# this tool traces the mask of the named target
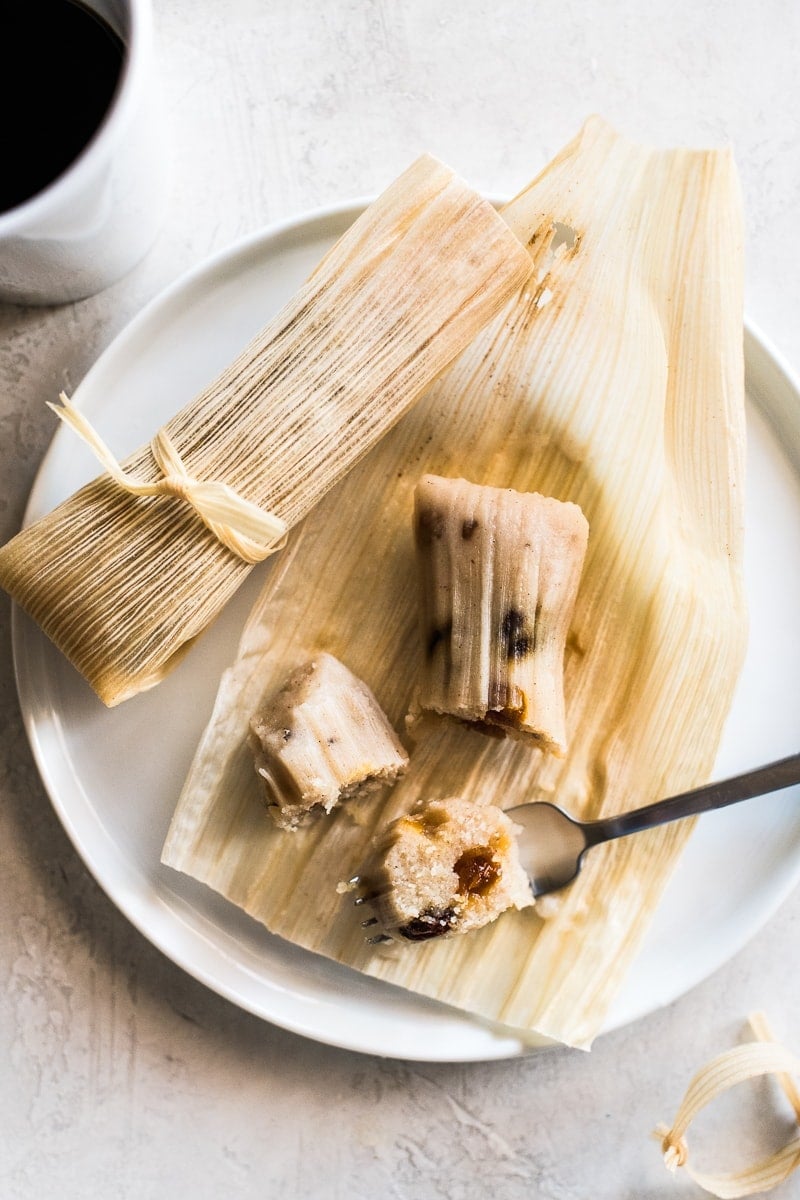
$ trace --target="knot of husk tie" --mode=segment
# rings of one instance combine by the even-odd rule
[[[60,405],[47,402],[52,411],[84,441],[117,484],[131,495],[145,497],[164,495],[175,497],[188,503],[207,527],[227,549],[249,564],[260,562],[282,547],[286,540],[287,526],[282,519],[250,502],[224,482],[197,480],[189,474],[175,446],[164,428],[151,441],[151,453],[163,477],[154,482],[142,481],[124,469],[87,419],[62,392],[59,397]]]
[[[794,1137],[780,1150],[750,1167],[724,1174],[697,1171],[689,1162],[685,1132],[696,1115],[724,1091],[744,1081],[768,1074],[775,1074],[800,1123],[800,1092],[792,1077],[800,1072],[800,1060],[775,1041],[765,1016],[756,1012],[748,1020],[757,1040],[737,1046],[719,1055],[699,1071],[691,1081],[671,1128],[662,1124],[653,1132],[660,1142],[665,1164],[673,1173],[681,1166],[701,1188],[722,1200],[730,1200],[767,1191],[784,1181],[800,1164],[800,1135]]]
[[[674,1172],[677,1168],[685,1165],[688,1157],[688,1148],[685,1138],[676,1136],[662,1123],[656,1128],[656,1134],[661,1137],[662,1152],[665,1164],[670,1171]]]

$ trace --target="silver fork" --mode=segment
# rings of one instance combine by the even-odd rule
[[[528,875],[534,896],[538,897],[563,888],[573,881],[580,872],[586,852],[596,845],[680,819],[708,812],[800,783],[800,754],[795,754],[743,774],[706,785],[619,815],[588,821],[580,821],[555,804],[544,801],[528,802],[505,811],[521,829],[518,841],[521,862]],[[367,942],[373,945],[394,940],[384,932],[373,931],[380,921],[373,914],[361,922]],[[377,897],[375,892],[361,893],[354,898],[355,906],[370,905]],[[364,885],[364,879],[356,874],[348,882],[349,888],[358,889]]]
[[[580,821],[555,804],[542,801],[529,802],[507,810],[507,815],[523,829],[519,836],[520,859],[529,877],[534,896],[539,896],[561,889],[574,880],[580,872],[586,854],[593,846],[680,819],[718,809],[761,795],[765,795],[800,782],[800,754],[795,754],[740,775],[709,784],[622,814],[589,821]]]

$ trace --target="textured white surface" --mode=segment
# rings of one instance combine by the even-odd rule
[[[129,926],[91,880],[49,808],[22,731],[10,662],[8,601],[0,600],[0,878],[0,1196],[155,1200],[162,1197],[448,1197],[541,1197],[545,1200],[653,1200],[694,1190],[669,1180],[649,1131],[659,1119],[670,1119],[696,1066],[737,1039],[748,1010],[764,1007],[789,1044],[800,1050],[796,996],[800,896],[794,896],[736,959],[673,1006],[597,1043],[590,1055],[557,1051],[526,1061],[440,1068],[375,1060],[319,1046],[265,1025],[203,989],[168,962]],[[131,275],[98,297],[56,310],[0,308],[0,540],[16,531],[36,468],[53,429],[44,401],[77,384],[100,352],[147,300],[186,268],[267,221],[379,189],[423,149],[436,153],[480,189],[509,194],[523,185],[595,110],[631,136],[659,144],[732,143],[741,172],[747,223],[747,309],[795,367],[800,367],[800,102],[796,65],[800,10],[791,0],[729,3],[563,4],[554,9],[522,0],[326,0],[156,0],[156,24],[173,158],[173,188],[166,226],[153,251]],[[775,1139],[778,1130],[747,1129],[738,1115],[756,1110],[739,1101],[696,1137],[699,1162],[731,1164],[749,1138]],[[773,1094],[762,1087],[755,1100],[769,1112]],[[782,1197],[800,1196],[799,1179],[783,1187]]]

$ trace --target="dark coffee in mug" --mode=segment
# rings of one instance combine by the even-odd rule
[[[111,26],[81,0],[2,0],[0,7],[0,103],[4,126],[0,159],[0,213],[19,206],[55,181],[82,152],[102,123],[119,84],[125,57],[124,43]]]

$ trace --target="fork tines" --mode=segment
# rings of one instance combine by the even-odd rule
[[[371,891],[356,896],[353,901],[354,906],[358,907],[372,902],[378,898],[378,892]],[[378,933],[368,937],[364,936],[367,944],[374,945],[390,942],[394,939],[385,933]],[[361,922],[362,928],[371,928],[379,924],[379,917],[371,916]],[[365,881],[360,875],[354,875],[347,882],[349,888],[355,889]]]

